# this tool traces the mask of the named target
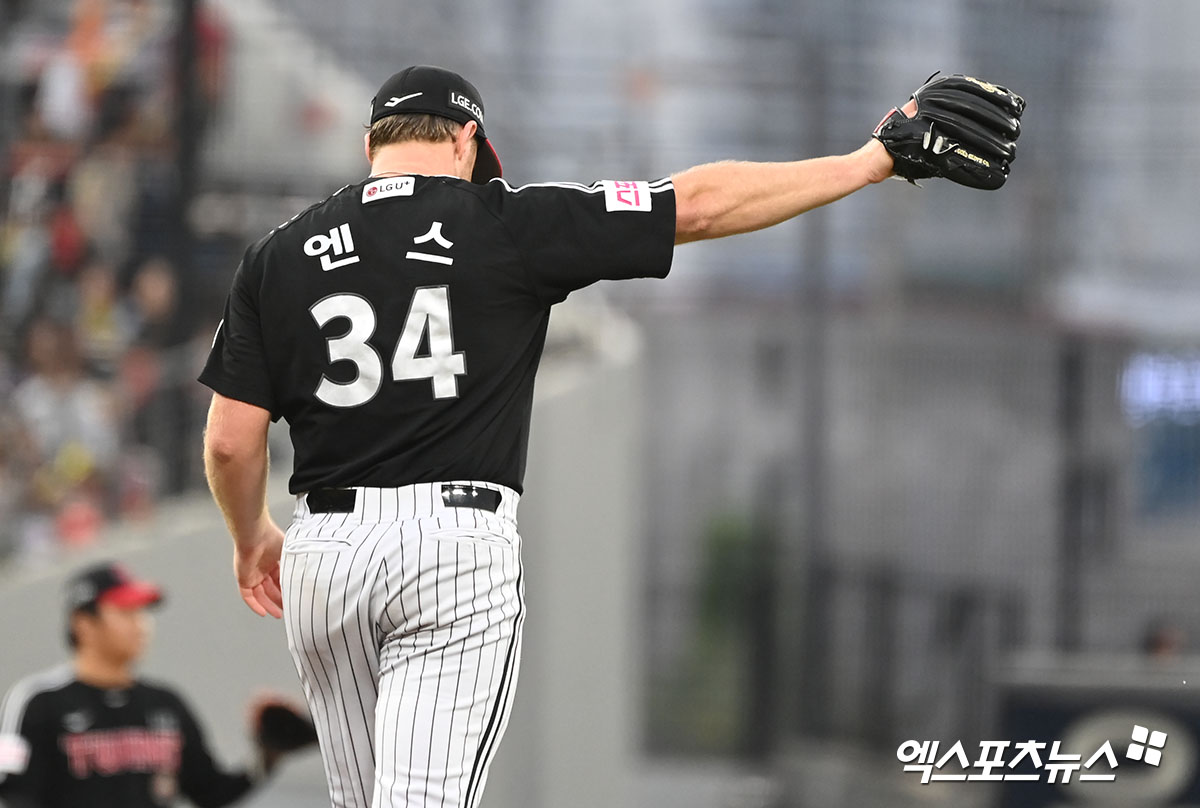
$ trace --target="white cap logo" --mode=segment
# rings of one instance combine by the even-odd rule
[[[421,96],[424,92],[417,92],[401,97],[392,97],[383,105],[388,108],[392,108],[397,106],[407,100]]]
[[[462,108],[470,113],[482,124],[484,117],[482,108],[475,102],[466,96],[454,91],[450,91],[449,103]]]

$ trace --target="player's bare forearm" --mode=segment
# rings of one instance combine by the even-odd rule
[[[204,451],[206,475],[214,498],[222,512],[238,551],[248,551],[266,532],[271,523],[266,504],[266,490],[269,462],[266,438],[269,414],[263,410],[215,394],[209,412]]]
[[[284,536],[269,515],[266,503],[266,491],[269,460],[266,440],[270,414],[262,408],[214,394],[205,435],[205,459],[206,473],[214,498],[221,509],[235,545],[234,570],[242,598],[253,611],[262,616],[282,617],[282,596],[280,588],[280,558]]]
[[[880,143],[873,140],[851,154],[780,163],[723,162],[697,166],[672,177],[676,196],[676,244],[716,238],[763,229],[844,197],[870,184],[887,178],[892,172],[892,160]]]

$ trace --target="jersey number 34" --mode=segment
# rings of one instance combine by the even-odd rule
[[[458,398],[457,376],[466,374],[465,353],[454,351],[451,324],[448,286],[416,288],[391,361],[391,374],[394,381],[431,379],[433,398]],[[340,336],[326,338],[329,362],[350,361],[356,368],[356,378],[349,382],[335,382],[323,374],[315,393],[319,400],[331,406],[346,408],[366,404],[378,394],[383,384],[383,364],[379,353],[368,341],[374,333],[377,323],[375,310],[366,298],[350,293],[339,293],[323,298],[311,307],[310,312],[319,328],[340,317],[349,320],[350,328]],[[428,353],[418,357],[423,337],[427,334]]]

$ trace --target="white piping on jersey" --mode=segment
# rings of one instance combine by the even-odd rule
[[[567,182],[547,182],[529,183],[515,187],[502,178],[494,178],[490,181],[498,181],[510,192],[515,193],[528,188],[549,187],[555,187],[581,191],[587,193],[597,193],[602,191],[604,188],[597,183],[590,186],[581,183]]]
[[[588,193],[596,193],[603,190],[602,181],[598,181],[590,185],[582,183],[565,181],[528,183],[518,186],[513,186],[505,179],[501,177],[492,178],[489,182],[499,182],[510,192],[518,192],[527,188],[546,187],[556,187],[580,191]],[[367,179],[378,179],[392,177],[403,177],[407,176],[432,178],[441,177],[455,179],[463,179],[455,175],[443,174],[398,174],[370,175]],[[652,192],[673,189],[673,180],[669,177],[646,183]],[[334,196],[346,189],[342,188]]]
[[[503,178],[492,178],[491,182],[499,181],[509,192],[516,193],[527,188],[554,187],[576,190],[590,194],[601,193],[605,187],[599,182],[588,185],[571,182],[547,182],[529,183],[515,187]],[[665,178],[647,184],[651,192],[656,192],[668,190],[673,190],[673,184],[671,178]]]
[[[20,733],[20,726],[28,703],[38,694],[62,687],[74,679],[74,672],[70,665],[64,664],[23,678],[13,685],[0,708],[0,735],[15,735]]]

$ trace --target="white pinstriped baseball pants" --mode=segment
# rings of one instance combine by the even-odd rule
[[[519,497],[514,491],[492,483],[459,483],[500,491],[502,498],[496,512],[443,505],[441,482],[393,488],[358,488],[353,513],[312,514],[301,494],[284,542],[281,572],[287,639],[320,737],[320,746],[334,808],[475,808],[479,802],[489,767],[508,721],[519,668],[524,601],[516,510]]]

